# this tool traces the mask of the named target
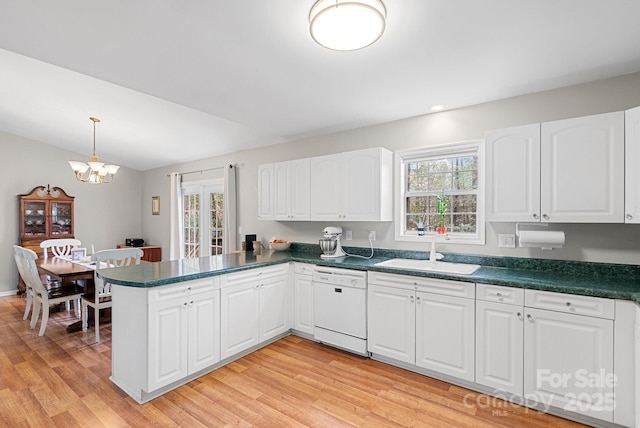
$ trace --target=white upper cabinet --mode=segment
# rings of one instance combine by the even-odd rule
[[[311,187],[311,220],[324,221],[392,221],[392,152],[382,148],[374,148],[311,158]]]
[[[487,221],[502,221],[506,222],[529,221],[539,221],[540,217],[540,124],[528,125],[490,131],[485,134],[486,159],[487,165],[486,172],[486,217]]]
[[[259,165],[258,170],[258,219],[263,220],[271,220],[275,219],[275,201],[274,164],[266,164],[264,165]]]
[[[541,129],[541,205],[542,221],[569,223],[623,223],[624,212],[624,112],[610,113],[543,123]]]
[[[260,165],[258,171],[258,218],[262,220],[363,221],[391,221],[393,208],[392,197],[392,183],[393,153],[382,148],[368,149],[265,165]]]
[[[274,188],[273,199],[275,220],[310,220],[310,159],[301,159],[299,160],[277,163],[273,165],[274,173]]]
[[[487,165],[487,221],[534,221],[564,223],[623,223],[624,205],[624,112],[609,113],[523,126],[486,132]]]
[[[640,223],[640,106],[625,112],[625,205],[625,223]]]
[[[311,172],[310,189],[313,196],[311,199],[311,216],[312,220],[324,220],[335,221],[341,219],[342,212],[342,202],[344,198],[344,170],[342,156],[339,154],[311,158]]]

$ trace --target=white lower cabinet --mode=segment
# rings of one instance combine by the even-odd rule
[[[314,334],[314,295],[312,281],[312,274],[314,265],[302,263],[294,263],[294,281],[293,285],[294,289],[294,310],[293,329],[301,333],[312,335]]]
[[[369,272],[368,301],[368,348],[369,352],[470,381],[474,380],[474,309],[475,284],[455,281]]]
[[[524,352],[524,394],[527,399],[536,401],[543,407],[551,405],[567,411],[576,412],[613,423],[615,402],[614,389],[615,380],[614,363],[614,328],[615,300],[533,290],[525,290]]]
[[[523,308],[505,304],[483,301],[476,301],[476,382],[494,389],[521,396],[523,391]]]
[[[613,422],[615,398],[614,393],[614,301],[610,299],[533,290],[525,290],[490,285],[478,284],[476,308],[476,383],[493,388],[496,394],[518,401],[518,397],[523,397],[525,403],[536,403],[543,412],[550,406],[607,421]]]
[[[221,279],[221,360],[225,359],[285,332],[290,328],[288,314],[289,310],[288,287],[288,263],[267,268],[246,270],[241,272],[223,275]]]
[[[613,339],[613,320],[526,307],[525,311],[524,374],[524,396],[544,406],[551,405],[568,411],[577,412],[613,423],[614,394]]]
[[[372,353],[415,365],[415,348],[416,344],[415,329],[415,291],[410,289],[403,289],[388,287],[369,283],[368,288],[368,351]]]
[[[251,347],[259,343],[259,306],[258,285],[253,283],[249,283],[244,285],[221,289],[221,359],[225,359],[235,354]]]
[[[219,317],[220,299],[219,290],[214,290],[201,295],[184,297],[161,302],[149,306],[149,344],[148,391],[152,391],[172,383],[217,363],[220,359],[220,332]]]
[[[474,381],[475,351],[474,347],[475,339],[475,303],[473,299],[441,295],[430,293],[416,292],[416,365],[420,367],[446,374],[469,381]]]
[[[523,395],[523,380],[524,328],[523,324],[524,316],[524,289],[513,288],[483,284],[476,284],[476,358],[475,379],[476,383],[501,391],[519,396]]]

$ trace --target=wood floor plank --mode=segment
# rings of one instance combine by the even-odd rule
[[[22,406],[22,402],[19,396],[14,391],[7,389],[2,389],[0,392],[0,421],[3,421],[0,425],[8,427],[13,426],[17,426],[26,423],[24,412],[24,407]]]
[[[25,300],[14,296],[0,298],[0,427],[168,427],[331,427],[474,427],[575,428],[583,425],[489,397],[483,403],[481,394],[442,381],[338,350],[295,336],[289,336],[189,383],[143,405],[138,404],[110,381],[111,365],[111,330],[108,324],[101,327],[101,343],[95,344],[95,331],[67,333],[66,326],[78,319],[65,311],[52,314],[45,335],[41,337],[22,318]]]

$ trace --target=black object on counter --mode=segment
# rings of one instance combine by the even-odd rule
[[[141,238],[126,238],[125,240],[125,244],[126,246],[139,247],[143,247],[144,245],[144,240]]]
[[[248,251],[253,251],[253,242],[257,240],[257,235],[253,234],[249,235],[245,235],[245,251],[250,252]]]

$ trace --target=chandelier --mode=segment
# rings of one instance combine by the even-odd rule
[[[333,50],[346,51],[361,49],[374,43],[381,37],[385,29],[386,9],[381,0],[318,0],[312,7],[309,15],[310,31],[312,38],[320,45]]]
[[[101,121],[100,119],[93,117],[88,118],[93,122],[94,133],[93,136],[93,153],[89,162],[69,161],[71,167],[75,173],[77,179],[82,182],[86,182],[94,184],[110,183],[113,179],[120,166],[115,165],[106,165],[102,162],[98,162],[95,149],[96,143],[96,123]]]

